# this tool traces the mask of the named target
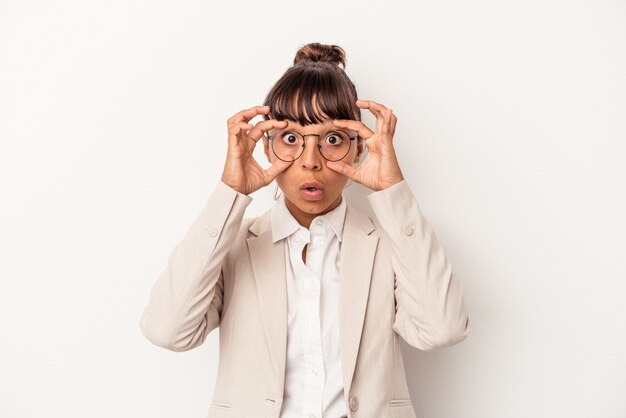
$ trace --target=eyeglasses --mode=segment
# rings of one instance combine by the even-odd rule
[[[344,158],[350,151],[352,141],[359,136],[350,137],[349,133],[343,130],[337,129],[321,134],[308,134],[304,135],[292,130],[285,130],[279,131],[273,135],[266,134],[271,143],[272,150],[279,160],[290,162],[294,161],[302,155],[305,145],[305,136],[318,136],[317,144],[319,152],[326,160],[333,161],[338,161]]]

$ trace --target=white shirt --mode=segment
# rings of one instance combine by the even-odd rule
[[[285,252],[288,298],[288,331],[284,397],[280,418],[338,418],[347,416],[343,385],[340,357],[338,305],[339,301],[339,275],[340,247],[346,210],[345,197],[335,209],[313,219],[309,229],[301,226],[289,211],[281,194],[272,208],[271,219],[273,242],[286,238]],[[302,250],[307,243],[306,265],[302,258]]]

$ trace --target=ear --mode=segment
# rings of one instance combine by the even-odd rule
[[[363,140],[361,137],[357,137],[357,151],[355,155],[354,163],[358,163],[362,154],[364,147]]]

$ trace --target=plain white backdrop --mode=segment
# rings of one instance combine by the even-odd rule
[[[261,104],[266,92],[290,65],[297,49],[308,41],[341,45],[347,52],[347,70],[362,97],[390,106],[399,119],[394,140],[403,172],[463,284],[472,330],[463,343],[434,352],[421,352],[402,343],[414,407],[428,418],[623,418],[626,414],[626,157],[626,4],[622,1],[495,0],[430,2],[360,1],[275,2],[0,0],[0,416],[4,418],[59,417],[65,418],[206,417],[216,377],[218,329],[198,349],[183,353],[168,352],[147,342],[137,324],[152,284],[221,176],[226,150],[226,120],[240,110]],[[272,202],[273,185],[254,193],[247,217],[261,214]],[[349,200],[367,212],[367,190],[354,183],[345,192]],[[374,119],[364,110],[364,121],[374,129]],[[259,146],[258,158],[267,166]]]

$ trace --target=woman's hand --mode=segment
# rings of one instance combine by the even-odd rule
[[[332,162],[326,160],[326,166],[347,176],[351,179],[373,190],[378,191],[396,184],[404,179],[398,163],[392,141],[395,130],[397,118],[390,109],[373,101],[356,100],[356,105],[361,108],[368,108],[376,117],[376,132],[372,132],[367,126],[360,121],[350,120],[333,120],[334,126],[350,129],[358,132],[359,137],[364,138],[368,151],[366,158],[360,166],[356,168],[349,164],[342,161]]]
[[[254,126],[248,122],[258,114],[267,114],[270,110],[269,106],[257,106],[239,112],[227,120],[228,130],[228,145],[227,156],[221,180],[226,184],[239,192],[247,195],[271,183],[275,177],[292,164],[278,159],[269,168],[264,170],[253,157],[253,151],[258,141],[262,137],[263,133],[274,128],[284,128],[288,122],[272,119],[261,121]]]

